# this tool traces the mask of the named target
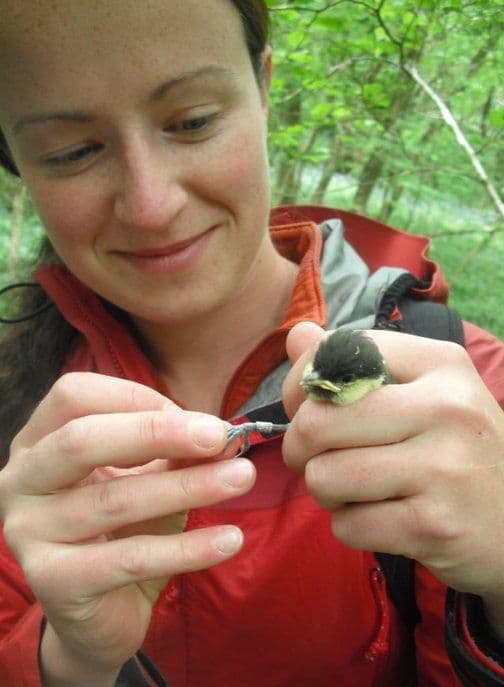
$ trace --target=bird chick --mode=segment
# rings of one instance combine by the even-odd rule
[[[377,344],[362,331],[346,329],[338,329],[319,344],[314,360],[305,367],[301,385],[308,398],[319,401],[329,401],[338,405],[347,405],[355,402],[371,391],[392,381]]]
[[[346,405],[355,402],[371,391],[393,381],[377,345],[362,331],[357,330],[339,329],[319,344],[314,360],[306,366],[300,383],[307,397],[317,401],[329,401],[338,405]],[[275,436],[285,432],[290,424],[276,424],[258,421],[260,422],[248,422],[230,427],[228,431],[228,444],[240,438],[243,442],[237,455],[245,455],[250,447],[249,437],[252,432],[257,432],[263,436]]]

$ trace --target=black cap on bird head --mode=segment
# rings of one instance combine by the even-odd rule
[[[319,344],[313,363],[307,365],[301,383],[306,395],[316,400],[326,400],[339,404],[353,403],[369,391],[377,388],[388,381],[388,375],[385,363],[378,347],[362,330],[339,329]]]

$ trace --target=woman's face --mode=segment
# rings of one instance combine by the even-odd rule
[[[266,230],[269,200],[266,146],[267,86],[257,86],[237,12],[229,0],[89,0],[80,3],[73,0],[6,0],[0,31],[0,124],[55,249],[72,272],[93,290],[138,318],[166,323],[209,312],[226,303],[272,265],[274,252]]]

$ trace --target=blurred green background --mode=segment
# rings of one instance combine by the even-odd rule
[[[504,339],[504,220],[502,206],[504,158],[503,133],[504,129],[503,44],[504,15],[500,0],[470,1],[352,0],[270,0],[275,69],[272,87],[270,148],[273,185],[272,203],[319,203],[352,210],[374,217],[400,229],[432,237],[431,257],[440,263],[451,286],[451,303],[463,316]],[[0,172],[0,287],[25,275],[43,232],[22,184]],[[419,74],[452,113],[470,149],[468,154],[430,94],[414,75]]]

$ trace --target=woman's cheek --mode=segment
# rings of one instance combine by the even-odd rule
[[[52,184],[43,186],[36,185],[31,187],[31,194],[36,209],[50,239],[56,249],[64,249],[67,244],[72,247],[86,239],[91,240],[95,227],[101,223],[99,218],[104,216],[95,195],[90,199],[85,188],[73,188],[63,184]]]

